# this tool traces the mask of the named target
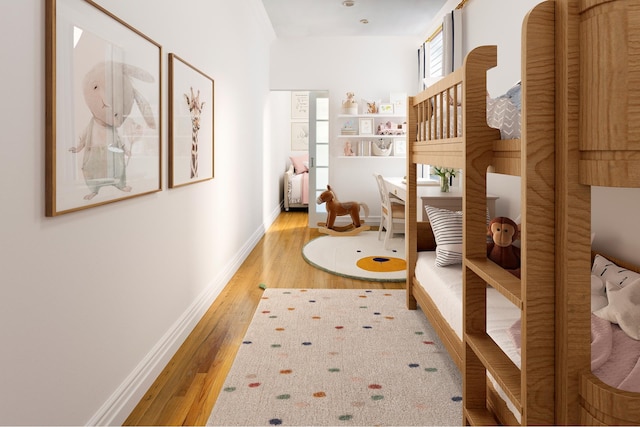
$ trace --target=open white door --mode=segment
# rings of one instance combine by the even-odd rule
[[[325,204],[319,205],[315,202],[320,193],[326,189],[329,182],[329,96],[328,91],[312,91],[309,95],[309,206],[309,227],[314,228],[318,227],[318,222],[325,222],[327,214]]]

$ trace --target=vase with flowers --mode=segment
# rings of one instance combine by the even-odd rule
[[[440,182],[440,188],[441,192],[449,192],[452,178],[456,176],[456,171],[452,168],[447,168],[438,166],[434,166],[433,169],[435,175],[439,176]]]

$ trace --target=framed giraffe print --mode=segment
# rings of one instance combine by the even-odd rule
[[[169,57],[169,157],[169,187],[173,188],[213,179],[214,171],[214,80],[175,54],[170,52]]]
[[[162,49],[159,44],[91,0],[46,0],[45,30],[46,112],[45,215],[52,217],[160,191],[162,187],[162,121]]]

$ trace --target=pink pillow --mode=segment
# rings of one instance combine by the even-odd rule
[[[309,171],[308,166],[308,158],[309,160],[308,154],[297,156],[293,157],[289,157],[294,167],[294,173],[296,174],[300,174]]]

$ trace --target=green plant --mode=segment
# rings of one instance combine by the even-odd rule
[[[445,178],[455,177],[456,175],[456,170],[452,168],[448,168],[437,166],[433,166],[433,170],[436,175],[440,177]]]

